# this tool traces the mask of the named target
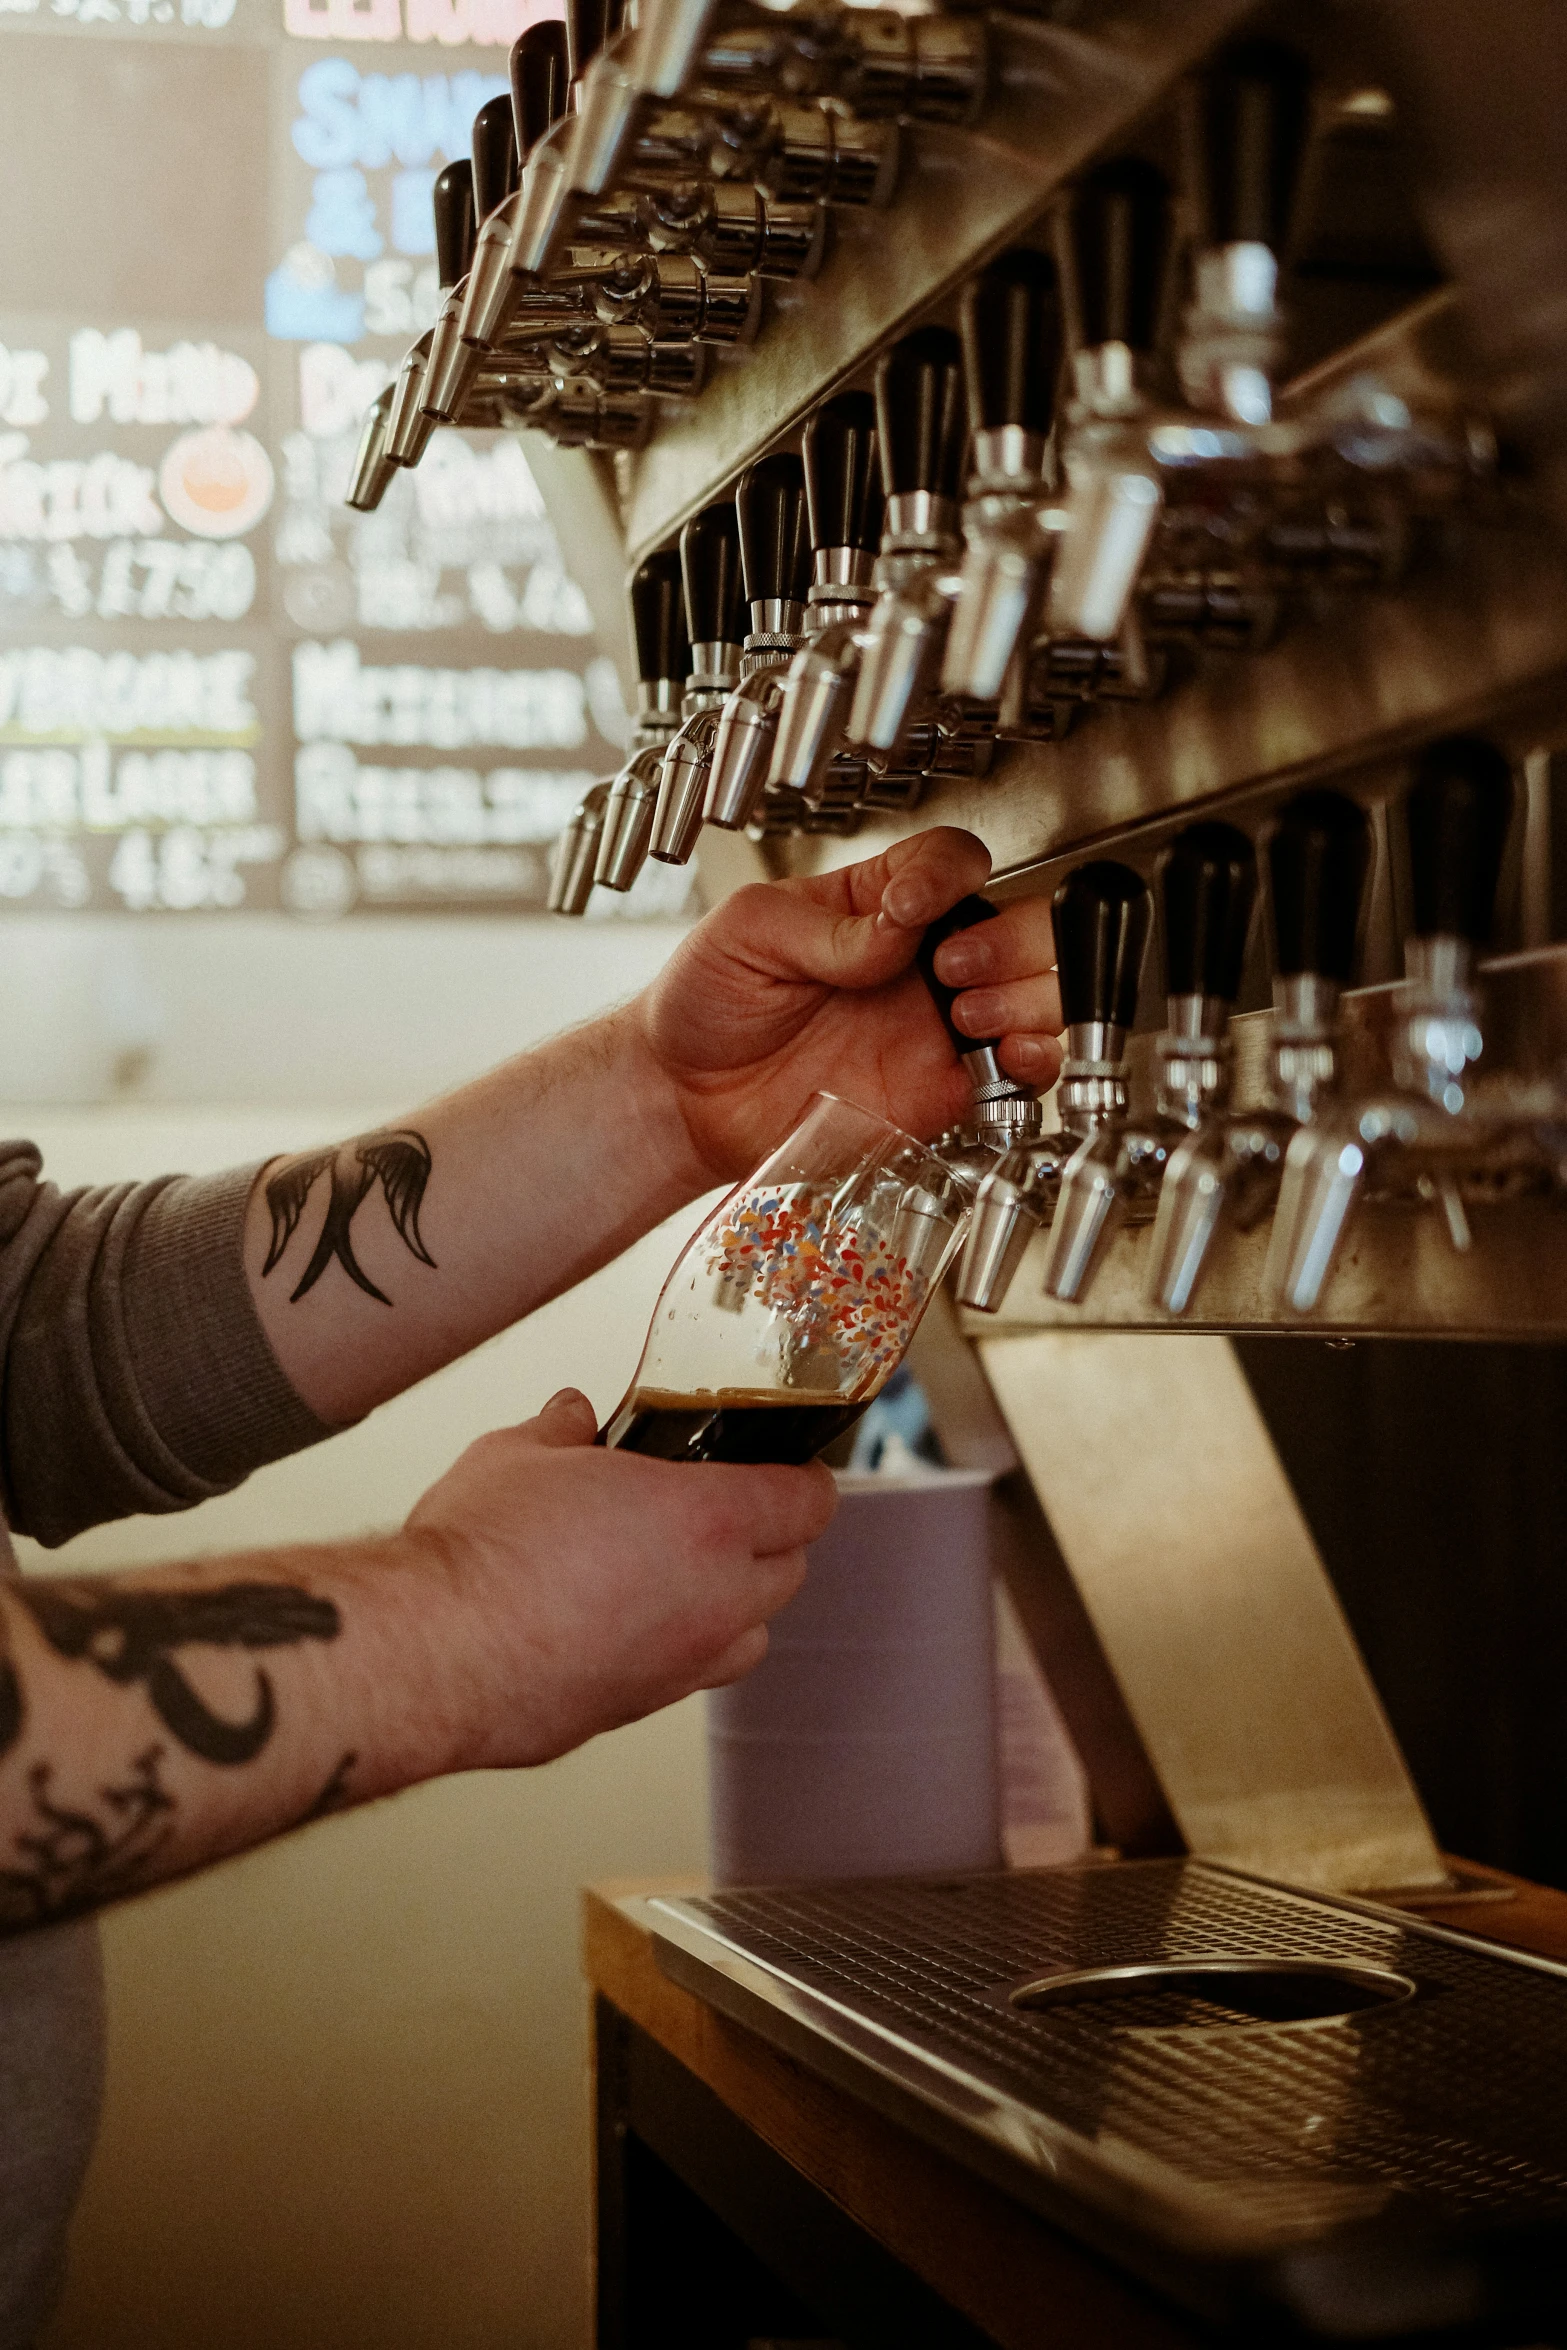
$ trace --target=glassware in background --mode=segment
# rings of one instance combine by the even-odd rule
[[[660,1296],[633,1388],[603,1433],[604,1443],[675,1460],[807,1462],[854,1422],[900,1363],[927,1304],[963,1235],[970,1194],[940,1156],[901,1129],[854,1105],[823,1092],[785,1142],[711,1215],[679,1259]]]

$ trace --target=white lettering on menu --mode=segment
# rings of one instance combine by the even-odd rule
[[[329,645],[306,641],[295,646],[293,660],[295,732],[301,741],[423,746],[449,750],[485,744],[517,749],[577,748],[588,739],[586,693],[582,676],[569,670],[444,669],[407,664],[380,666],[362,663],[357,644],[343,639]]]

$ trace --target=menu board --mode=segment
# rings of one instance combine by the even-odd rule
[[[361,415],[438,307],[430,190],[446,161],[468,154],[474,112],[506,86],[506,51],[542,0],[0,0],[0,910],[279,908],[315,920],[366,911],[539,907],[550,844],[590,781],[618,765],[630,732],[620,687],[530,473],[524,437],[442,430],[371,516],[343,505]],[[687,876],[660,868],[604,912],[667,913],[683,900]]]

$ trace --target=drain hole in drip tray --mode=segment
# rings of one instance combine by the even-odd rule
[[[1011,1989],[1010,2004],[1028,2013],[1073,2007],[1094,2007],[1107,2026],[1119,2030],[1166,2030],[1225,2025],[1287,2025],[1335,2020],[1401,2003],[1415,1995],[1417,1984],[1396,1972],[1365,1963],[1219,1957],[1102,1967],[1042,1977]]]

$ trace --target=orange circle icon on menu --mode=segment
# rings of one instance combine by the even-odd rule
[[[241,536],[263,517],[271,501],[274,483],[273,467],[264,447],[253,435],[220,425],[183,434],[166,452],[159,471],[159,495],[170,518],[180,527],[200,537],[219,539]]]

